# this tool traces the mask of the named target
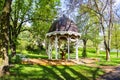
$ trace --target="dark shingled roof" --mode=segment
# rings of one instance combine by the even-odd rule
[[[69,31],[78,32],[78,28],[73,21],[68,18],[64,15],[62,15],[64,16],[59,18],[59,19],[54,21],[49,30],[49,32],[60,31]]]

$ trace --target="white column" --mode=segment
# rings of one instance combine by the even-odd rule
[[[55,55],[56,53],[55,58],[58,59],[58,39],[56,34],[55,41]]]
[[[50,59],[52,59],[52,45],[50,41]]]
[[[76,40],[76,60],[80,59],[78,57],[78,37]]]
[[[60,60],[60,45],[58,45],[58,57]],[[58,43],[60,43],[59,41]]]
[[[68,45],[68,61],[70,58],[70,40],[69,35],[67,39]]]
[[[49,39],[48,46],[48,59],[50,59],[50,41]]]

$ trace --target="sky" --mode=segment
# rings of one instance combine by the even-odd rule
[[[65,11],[67,8],[66,4],[65,3],[64,4],[65,0],[60,0],[61,2],[61,15],[65,14]],[[120,6],[120,0],[115,0],[115,2],[114,6],[116,7]]]
[[[114,0],[117,2],[115,3],[116,5],[120,4],[120,0]]]
[[[65,3],[63,2],[66,0],[60,0],[61,4],[61,10],[58,12],[60,12],[59,16],[63,16],[61,15],[65,14],[65,11],[67,7]],[[120,0],[115,0],[115,6],[120,6]],[[72,15],[68,16],[70,19],[71,16]],[[29,23],[28,24],[27,22],[28,26],[30,26]],[[73,19],[72,19],[73,21],[75,20]],[[77,16],[77,11],[76,14]],[[75,13],[74,12],[74,14],[75,14]]]
[[[120,0],[114,0],[116,1],[114,5],[116,7],[120,6]]]

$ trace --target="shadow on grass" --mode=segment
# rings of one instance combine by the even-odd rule
[[[93,75],[92,73],[93,77],[93,80],[96,80],[97,75],[100,75],[98,73],[100,68],[96,68],[93,72],[92,70]]]
[[[55,66],[54,69],[55,67],[58,71],[59,69],[60,74],[61,73],[65,80],[90,80],[88,78],[81,74],[82,73],[76,72],[78,71],[71,68],[69,66],[65,66],[63,67],[65,68],[61,69]],[[74,76],[75,74],[75,77],[71,77],[73,76],[67,72],[66,69],[70,71]]]
[[[0,78],[0,80],[16,80],[14,79],[19,80],[95,80],[96,78],[96,76],[98,76],[99,69],[98,68],[94,69],[94,70],[89,67],[77,65],[71,66],[50,66],[36,65],[20,64],[22,65],[17,65],[10,69],[12,70],[10,70],[11,74],[10,75],[6,75],[6,76]],[[85,73],[86,71],[87,73],[87,74]],[[87,75],[88,73],[89,75],[89,76]]]
[[[43,70],[42,78],[40,79],[54,79],[63,80],[61,76],[56,73],[53,69],[47,66],[41,66],[43,65],[40,66]]]
[[[69,75],[71,74],[66,71],[67,67],[68,66],[64,66],[62,69],[57,67],[57,66],[52,67],[59,71],[64,78],[66,80],[75,80],[74,76],[73,78],[72,75]]]
[[[41,54],[42,54],[42,55],[46,53],[46,50],[44,49],[41,50],[37,49],[35,50],[33,50],[29,51],[28,49],[28,52],[34,54],[39,54],[37,55]]]
[[[27,57],[30,58],[34,58],[39,59],[37,58],[44,59],[48,59],[48,56],[46,55],[42,56],[44,55],[39,55],[31,54],[27,54]]]

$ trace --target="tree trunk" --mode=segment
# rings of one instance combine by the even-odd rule
[[[87,40],[83,39],[83,45],[84,43],[83,48],[82,57],[85,57],[83,58],[87,57],[86,48],[86,46]]]
[[[16,55],[16,45],[13,41],[11,48],[11,50],[12,56]]]
[[[12,58],[15,54],[16,56],[16,42],[13,40],[11,40],[10,43],[11,55]]]
[[[102,29],[104,38],[104,44],[106,52],[106,60],[109,61],[110,59],[110,49],[111,37],[111,33],[113,32],[111,32],[113,25],[113,20],[112,22],[113,18],[113,8],[112,10],[113,4],[112,6],[113,2],[112,0],[106,0],[105,6],[103,7],[104,9],[100,9],[100,7],[98,5],[96,0],[94,0],[96,8],[97,14],[99,14],[99,17],[98,15]],[[106,8],[107,10],[107,4],[109,4],[109,8],[108,11],[110,12],[109,15],[109,19],[106,25],[105,24],[106,20],[105,19],[106,14],[105,16],[104,14]],[[105,30],[107,24],[108,35],[105,34]],[[107,35],[107,39],[106,37]]]
[[[100,18],[101,22],[102,30],[103,32],[104,44],[106,52],[106,61],[110,61],[110,40],[108,40],[108,44],[107,45],[107,40],[105,32],[104,24],[102,23],[104,23],[103,18],[103,17]],[[110,37],[110,33],[108,36]],[[109,26],[108,25],[108,27],[109,27]]]
[[[110,49],[107,44],[106,40],[104,40],[104,42],[106,53],[106,61],[110,61]]]
[[[12,58],[15,54],[16,56],[16,48],[17,36],[18,36],[17,31],[15,27],[17,26],[16,22],[17,23],[15,20],[13,27],[12,25],[10,25],[9,32],[9,38],[10,46],[11,56]]]
[[[11,43],[13,44],[11,45],[10,43],[10,51],[11,53],[9,57],[9,63],[11,64],[12,63],[12,59],[16,54],[16,44]]]
[[[101,22],[101,24],[103,33],[104,40],[104,44],[106,52],[106,61],[110,61],[110,48],[109,45],[110,47],[109,42],[107,45],[107,38],[106,40],[105,30],[103,24],[103,19],[101,19],[102,24]]]
[[[110,61],[110,53],[111,41],[111,33],[113,25],[112,18],[113,20],[113,16],[112,11],[113,13],[112,8],[112,0],[110,0],[109,4],[110,2],[110,16],[108,28],[108,44],[106,40],[104,40],[104,42],[106,50],[106,60],[109,61]]]
[[[9,22],[10,17],[9,19],[11,10],[11,4],[12,0],[5,0],[4,6],[2,12],[2,14],[0,16],[0,30],[1,28],[0,33],[0,38],[1,36],[0,42],[1,40],[0,47],[0,55],[2,55],[2,60],[3,62],[0,67],[0,76],[5,75],[3,74],[7,72],[6,69],[7,71],[6,66],[10,65],[9,64],[8,51],[8,49],[9,35],[8,35],[10,20]]]

